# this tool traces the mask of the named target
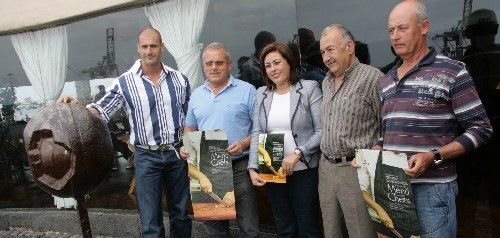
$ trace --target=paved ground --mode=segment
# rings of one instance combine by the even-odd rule
[[[20,238],[18,237],[27,238],[82,238],[82,235],[71,234],[63,232],[47,231],[36,231],[32,229],[19,227],[9,227],[9,229],[7,230],[0,230],[0,237],[3,238]],[[115,237],[107,236],[101,236],[97,235],[99,236],[92,236],[95,238],[113,238]]]
[[[80,223],[76,211],[70,210],[60,210],[52,208],[30,209],[14,208],[16,209],[0,209],[0,238],[8,237],[45,238],[70,238],[82,237]],[[89,217],[91,229],[93,237],[107,238],[108,237],[140,237],[139,216],[136,210],[102,209],[89,209]],[[192,237],[206,237],[207,233],[202,223],[198,221],[193,221],[192,232]],[[275,238],[274,228],[261,223],[261,232],[259,236],[263,238]],[[231,237],[238,237],[238,229],[235,221],[230,221]],[[167,237],[169,233],[168,214],[164,213],[164,219]]]

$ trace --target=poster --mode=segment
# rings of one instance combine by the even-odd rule
[[[363,198],[366,203],[369,214],[379,237],[395,237],[400,238],[415,237],[419,237],[419,231],[415,205],[411,185],[410,177],[406,175],[403,169],[408,167],[406,154],[389,151],[385,151],[362,149],[356,150],[356,160],[359,167],[357,171]]]
[[[183,140],[184,146],[189,151],[188,167],[190,179],[190,186],[194,217],[195,220],[231,220],[236,219],[236,213],[234,203],[234,190],[233,183],[232,162],[227,151],[228,144],[226,132],[222,130],[214,130],[210,131],[197,131],[184,134]]]
[[[286,178],[281,169],[282,161],[284,158],[284,134],[259,134],[259,143],[258,147],[259,155],[259,174],[266,182],[279,183],[286,183]]]

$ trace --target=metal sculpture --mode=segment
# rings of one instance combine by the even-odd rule
[[[112,143],[108,128],[105,122],[88,111],[83,105],[77,104],[55,103],[46,107],[36,116],[30,120],[24,131],[25,146],[27,151],[29,164],[31,168],[35,182],[42,189],[50,194],[61,197],[74,197],[77,201],[77,207],[80,219],[83,237],[92,237],[87,210],[84,203],[86,195],[95,190],[101,181],[108,175],[112,165],[113,154]]]

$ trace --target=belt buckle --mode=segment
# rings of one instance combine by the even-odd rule
[[[351,156],[347,156],[345,155],[341,157],[342,159],[342,161],[348,162],[348,158],[352,157]]]
[[[333,157],[334,158],[326,156],[325,156],[328,161],[333,164],[345,163],[349,162],[348,158],[352,157],[347,155],[341,155],[343,156]]]
[[[335,161],[335,158],[330,157],[324,154],[323,153],[324,158],[331,163],[333,164],[337,163]]]
[[[158,150],[164,152],[164,151],[168,151],[169,149],[169,145],[167,144],[160,144],[162,145],[158,145]]]

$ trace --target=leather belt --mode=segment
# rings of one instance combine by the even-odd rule
[[[324,158],[327,160],[331,163],[335,164],[343,162],[348,162],[352,161],[355,157],[355,155],[347,155],[335,157],[328,157],[327,155],[323,154]]]
[[[163,144],[161,145],[136,145],[136,147],[148,150],[157,151],[162,151],[162,152],[171,150],[175,150],[174,146],[171,144]]]

